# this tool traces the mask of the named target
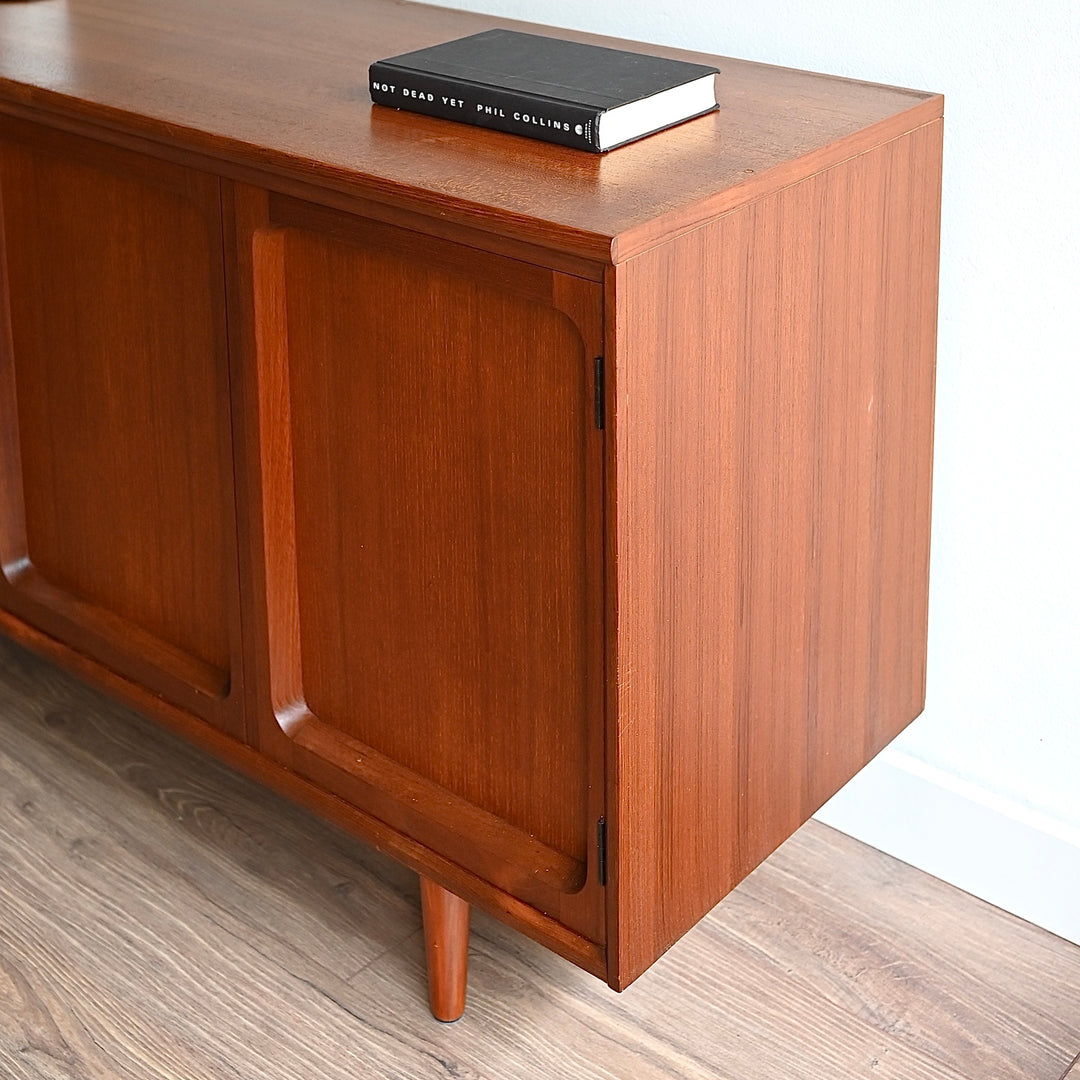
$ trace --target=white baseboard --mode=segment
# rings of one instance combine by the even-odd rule
[[[1072,942],[1080,944],[1080,831],[926,764],[900,751],[887,748],[814,816],[821,821]]]

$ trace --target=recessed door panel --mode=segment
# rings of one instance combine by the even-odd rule
[[[240,730],[239,710],[226,708],[232,677],[237,603],[219,183],[210,175],[7,120],[0,130],[0,183],[6,311],[0,353],[0,410],[3,414],[1,602],[24,620],[207,719]]]

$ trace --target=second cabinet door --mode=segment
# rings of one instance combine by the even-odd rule
[[[409,836],[522,899],[543,907],[586,886],[602,795],[603,652],[602,433],[595,424],[593,378],[602,325],[601,285],[541,267],[281,197],[269,197],[261,214],[239,214],[238,247],[247,254],[254,358],[246,378],[257,406],[261,551],[255,560],[265,632],[256,644],[254,708],[262,748]]]

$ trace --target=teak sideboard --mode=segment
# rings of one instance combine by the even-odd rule
[[[29,0],[0,10],[0,629],[391,854],[421,874],[433,1011],[446,1020],[463,1009],[469,905],[476,904],[620,989],[638,977],[923,708],[943,100],[933,95],[720,58],[723,109],[602,156],[371,105],[365,82],[369,62],[496,25],[489,17],[384,0],[205,4],[192,0]]]

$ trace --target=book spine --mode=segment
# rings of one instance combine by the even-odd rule
[[[378,61],[369,68],[369,85],[372,99],[375,103],[525,136],[599,153],[598,124],[601,110],[496,87],[472,83],[450,77],[414,72]]]

